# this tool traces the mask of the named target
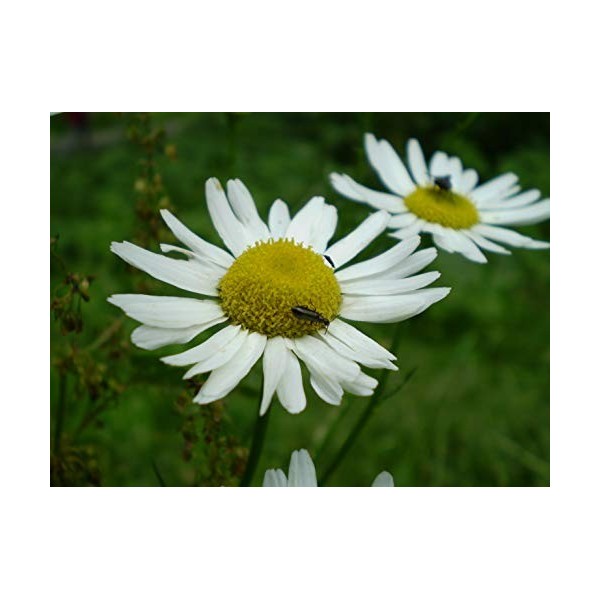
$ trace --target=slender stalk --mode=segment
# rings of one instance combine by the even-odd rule
[[[341,463],[370,419],[381,400],[391,371],[385,370],[382,375],[378,386],[366,407],[335,456],[319,482],[320,486],[324,485],[330,478]],[[401,328],[397,324],[390,351],[395,354],[400,341],[400,336]],[[414,371],[407,374],[402,384],[403,385],[409,380]]]
[[[54,431],[54,435],[53,444],[54,452],[57,456],[60,451],[61,438],[65,412],[66,398],[67,378],[66,373],[61,372],[59,376],[58,389],[58,398]]]
[[[260,458],[264,443],[265,436],[271,410],[269,409],[264,416],[257,416],[257,419],[255,423],[252,443],[248,460],[244,474],[240,482],[240,486],[245,487],[251,486],[250,485]],[[260,397],[262,397],[262,393],[261,391]]]

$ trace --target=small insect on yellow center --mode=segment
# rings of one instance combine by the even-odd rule
[[[479,214],[474,204],[466,197],[456,193],[450,189],[449,177],[441,177],[436,184],[430,187],[419,187],[404,199],[405,206],[413,213],[426,221],[439,224],[445,227],[456,229],[465,229],[471,227],[479,222]]]
[[[323,256],[291,239],[270,240],[256,243],[237,258],[219,283],[219,293],[222,309],[232,322],[252,331],[261,333],[269,337],[282,336],[290,338],[300,337],[326,328],[327,324],[338,315],[341,303],[341,290],[330,266],[323,260]]]

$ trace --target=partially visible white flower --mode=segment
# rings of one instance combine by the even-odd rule
[[[368,217],[351,233],[331,244],[337,222],[337,210],[320,197],[313,198],[292,218],[285,202],[276,199],[269,212],[268,225],[261,219],[248,189],[238,180],[229,180],[226,193],[215,178],[206,181],[207,208],[214,224],[229,252],[209,243],[193,233],[168,211],[160,211],[167,225],[187,249],[161,243],[163,253],[179,252],[183,260],[157,254],[127,242],[114,242],[110,249],[125,261],[160,280],[204,298],[123,294],[112,295],[108,300],[143,325],[133,331],[132,342],[145,350],[186,343],[205,331],[225,322],[225,326],[204,342],[184,352],[161,358],[168,365],[189,367],[183,378],[210,373],[193,401],[204,405],[229,395],[262,356],[264,381],[260,414],[265,414],[275,394],[287,412],[298,413],[306,407],[300,360],[306,364],[313,389],[327,404],[340,405],[344,391],[360,396],[371,396],[378,383],[358,366],[396,370],[394,355],[346,321],[393,323],[415,316],[448,294],[449,288],[424,288],[439,277],[440,272],[418,273],[436,257],[436,249],[417,250],[421,238],[413,236],[374,258],[349,266],[345,266],[385,230],[390,216],[382,210]]]
[[[287,479],[284,472],[280,469],[271,469],[266,471],[263,482],[263,487],[317,487],[317,478],[314,464],[307,450],[303,449],[292,452]],[[394,487],[394,482],[390,473],[384,471],[377,476],[372,485],[374,487]]]
[[[544,249],[550,247],[547,242],[537,241],[504,227],[534,224],[547,220],[550,214],[549,199],[540,200],[541,194],[538,189],[521,192],[516,174],[506,173],[478,186],[478,174],[472,169],[464,169],[459,158],[438,151],[434,153],[428,166],[418,140],[410,139],[407,145],[408,169],[388,141],[378,140],[371,134],[366,134],[365,143],[368,160],[390,193],[372,190],[356,182],[349,175],[332,173],[330,177],[333,187],[342,195],[380,210],[385,210],[392,214],[388,226],[396,231],[389,235],[401,239],[407,239],[419,233],[430,233],[436,246],[451,253],[457,252],[474,262],[485,263],[487,259],[480,249],[504,254],[511,252],[499,244],[532,249]]]

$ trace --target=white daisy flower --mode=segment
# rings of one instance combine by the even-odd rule
[[[409,171],[387,140],[378,140],[371,134],[366,134],[365,143],[368,160],[390,193],[372,190],[356,182],[347,175],[334,173],[330,176],[333,187],[341,194],[351,199],[391,213],[389,227],[396,230],[390,235],[399,239],[409,238],[421,232],[433,234],[434,244],[450,253],[457,252],[474,262],[485,263],[487,259],[480,249],[506,254],[511,252],[496,242],[510,246],[544,250],[550,246],[547,242],[537,241],[504,227],[539,223],[549,218],[549,199],[540,200],[541,194],[538,190],[520,191],[517,175],[506,173],[478,186],[478,174],[472,169],[464,169],[459,158],[438,151],[434,153],[428,167],[419,142],[414,139],[408,140],[407,149]]]
[[[111,244],[111,250],[125,261],[164,282],[206,298],[120,294],[109,297],[109,301],[143,324],[132,332],[132,343],[147,350],[188,342],[207,329],[226,322],[226,326],[204,342],[184,352],[160,359],[172,366],[191,366],[183,378],[211,372],[193,401],[204,404],[218,400],[232,391],[262,355],[264,381],[260,415],[267,411],[275,392],[286,411],[298,414],[306,405],[299,360],[304,362],[309,371],[311,384],[317,395],[330,404],[340,405],[344,390],[359,396],[371,396],[378,381],[363,372],[359,365],[396,370],[394,355],[346,321],[391,323],[415,316],[446,296],[450,288],[422,289],[440,276],[438,272],[415,275],[435,258],[435,249],[416,251],[420,239],[415,235],[375,258],[348,267],[344,266],[385,229],[390,217],[384,210],[373,214],[351,233],[335,243],[329,243],[337,224],[337,210],[319,197],[312,198],[292,219],[283,200],[276,200],[271,207],[267,225],[261,220],[249,191],[240,180],[229,180],[226,194],[217,178],[206,181],[207,204],[212,221],[229,252],[210,244],[191,232],[167,210],[160,211],[167,225],[187,249],[161,244],[161,251],[183,253],[183,260],[160,255],[126,242]]]
[[[314,464],[307,450],[304,449],[292,452],[287,479],[284,472],[280,469],[270,469],[265,472],[263,483],[263,487],[317,487],[317,478]],[[393,478],[390,473],[384,471],[377,476],[372,484],[372,487],[394,487],[394,483]]]

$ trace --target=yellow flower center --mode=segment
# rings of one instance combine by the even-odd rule
[[[292,240],[286,239],[262,241],[249,248],[236,259],[219,283],[219,293],[222,309],[232,322],[252,331],[261,333],[269,337],[282,336],[290,338],[300,337],[314,332],[325,327],[325,323],[316,318],[313,312],[326,321],[331,321],[338,315],[341,302],[341,290],[331,268],[324,263],[322,256]]]
[[[429,222],[437,223],[445,227],[456,229],[465,229],[471,227],[479,222],[479,214],[474,204],[467,198],[452,191],[433,186],[434,187],[419,187],[404,199],[405,206],[417,216]]]

